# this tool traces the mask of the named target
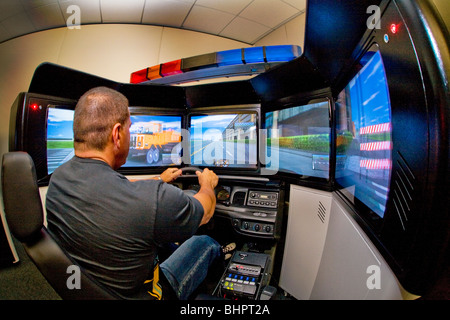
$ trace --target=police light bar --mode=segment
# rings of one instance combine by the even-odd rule
[[[301,47],[292,45],[282,45],[278,46],[271,46],[253,47],[216,52],[177,60],[161,64],[137,71],[132,73],[130,83],[141,83],[167,77],[204,69],[215,68],[219,68],[228,66],[251,65],[256,64],[279,63],[287,62],[301,56]],[[224,76],[233,76],[228,73],[224,68]],[[215,72],[216,76],[220,76],[220,72]],[[257,70],[260,68],[255,68],[251,70]]]

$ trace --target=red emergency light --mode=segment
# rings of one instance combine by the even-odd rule
[[[394,24],[391,24],[390,26],[390,30],[392,34],[396,34],[397,33],[399,28],[398,25]]]

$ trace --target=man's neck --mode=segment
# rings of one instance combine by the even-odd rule
[[[111,160],[111,159],[106,152],[104,152],[96,150],[82,150],[76,149],[74,154],[78,157],[82,158],[98,160],[102,161],[106,163],[112,168],[114,168],[114,160]]]

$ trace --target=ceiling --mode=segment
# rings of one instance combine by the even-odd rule
[[[122,23],[164,26],[196,31],[219,36],[243,42],[249,44],[253,44],[282,25],[305,12],[306,0],[0,0],[0,43],[16,37],[39,31],[67,26],[67,21],[77,12],[70,10],[69,6],[74,5],[78,6],[82,24],[109,24]]]

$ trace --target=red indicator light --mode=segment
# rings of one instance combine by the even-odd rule
[[[390,26],[390,30],[392,34],[396,34],[398,31],[398,26],[395,24],[391,24]]]
[[[32,104],[31,107],[31,109],[35,111],[38,110],[38,105],[36,104]]]

